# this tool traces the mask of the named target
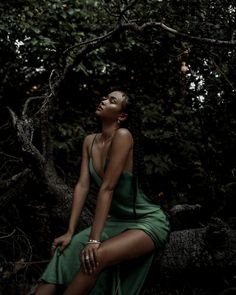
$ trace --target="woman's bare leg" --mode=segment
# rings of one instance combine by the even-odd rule
[[[42,282],[42,283],[39,284],[36,289],[35,294],[36,295],[55,295],[56,293],[56,289],[57,289],[55,284],[51,284]]]
[[[141,230],[128,230],[108,240],[103,242],[98,250],[99,267],[95,274],[90,275],[85,273],[82,269],[78,272],[65,292],[64,295],[84,295],[88,294],[93,287],[101,270],[105,268],[118,263],[136,258],[151,252],[156,248],[153,241],[148,234]]]
[[[80,269],[79,271],[74,278],[69,286],[63,294],[64,295],[84,295],[88,294],[91,289],[92,289],[96,282],[99,272],[95,272],[97,273],[95,274],[90,275],[85,273],[83,269]]]

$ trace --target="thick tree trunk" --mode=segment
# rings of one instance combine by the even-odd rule
[[[181,283],[187,285],[191,283],[197,286],[203,286],[209,288],[216,288],[217,291],[221,291],[219,285],[224,285],[224,281],[232,279],[235,275],[236,271],[236,231],[231,229],[223,222],[217,218],[213,218],[207,226],[202,228],[175,231],[171,233],[169,241],[164,248],[159,250],[157,253],[155,261],[151,270],[144,290],[144,294],[159,294],[157,289],[164,286],[168,286]],[[230,282],[227,284],[230,286]]]

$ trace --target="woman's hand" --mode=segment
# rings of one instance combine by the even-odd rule
[[[52,244],[51,251],[51,255],[54,255],[54,253],[57,247],[58,247],[58,251],[60,255],[62,254],[64,250],[70,243],[72,238],[72,234],[68,232],[67,233],[55,239],[54,240]]]
[[[87,244],[85,247],[81,252],[81,260],[84,271],[88,274],[93,274],[96,270],[96,269],[99,265],[98,259],[98,255],[97,251],[100,245],[99,243],[90,243],[92,244]]]

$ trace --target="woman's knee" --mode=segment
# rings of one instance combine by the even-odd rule
[[[132,230],[122,233],[116,237],[106,241],[99,246],[98,251],[98,260],[100,263],[102,268],[108,267],[121,262],[133,259],[151,252],[155,250],[155,245],[153,241],[147,234],[142,231],[138,230]]]
[[[107,248],[109,247],[103,247],[105,248],[100,247],[98,251],[98,255],[99,271],[101,271],[106,268],[127,260],[129,259],[127,254],[119,253],[119,249],[114,249],[113,247],[110,249]]]
[[[102,245],[98,248],[97,257],[98,263],[98,267],[99,271],[101,271],[105,268],[110,266],[118,262],[119,261],[113,261],[113,257],[112,248],[111,251],[108,251],[107,247],[103,247]]]

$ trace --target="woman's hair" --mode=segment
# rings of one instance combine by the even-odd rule
[[[128,119],[120,124],[122,127],[126,127],[131,133],[133,137],[134,142],[133,163],[133,189],[134,191],[133,208],[135,216],[136,216],[135,206],[137,194],[137,182],[141,189],[147,194],[148,198],[152,196],[151,190],[149,184],[147,180],[145,165],[144,160],[144,154],[142,142],[141,123],[140,116],[140,112],[136,104],[133,100],[132,96],[128,96],[124,91],[120,91],[124,98],[122,111],[128,114]]]

